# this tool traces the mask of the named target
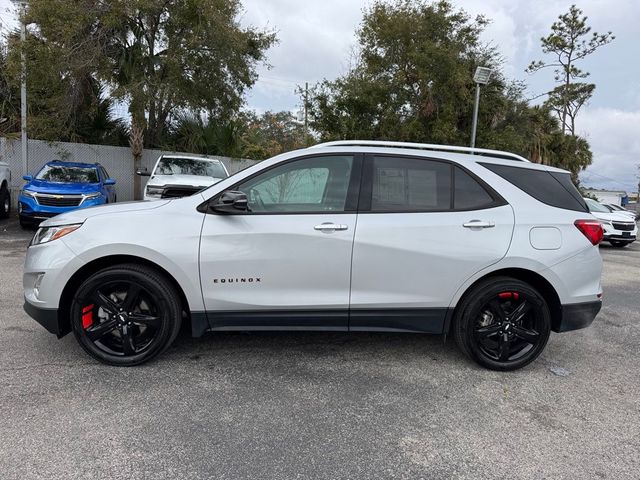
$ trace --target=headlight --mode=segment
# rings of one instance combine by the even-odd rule
[[[21,194],[31,198],[35,198],[35,192],[33,192],[26,190],[23,189],[21,192]]]
[[[88,194],[84,196],[85,198],[85,200],[98,198],[99,196],[100,198],[101,194],[100,192],[96,192],[94,193]]]
[[[146,189],[146,193],[148,196],[157,197],[161,197],[164,189],[164,187],[151,186],[147,186]]]
[[[47,227],[39,228],[33,238],[31,242],[30,246],[33,246],[42,244],[47,243],[60,238],[80,228],[81,224],[75,224],[71,225],[68,225],[52,227]]]

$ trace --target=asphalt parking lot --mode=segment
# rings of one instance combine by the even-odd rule
[[[71,334],[59,341],[23,313],[21,277],[24,254],[32,232],[22,232],[14,222],[0,221],[0,479],[64,478],[215,479],[263,478],[286,479],[454,478],[545,479],[638,478],[640,469],[640,244],[622,250],[601,246],[604,263],[604,308],[589,330],[553,335],[542,357],[525,369],[509,374],[482,370],[462,357],[451,340],[444,344],[441,337],[403,334],[225,333],[192,340],[184,331],[172,349],[149,365],[127,369],[102,366],[83,353]]]

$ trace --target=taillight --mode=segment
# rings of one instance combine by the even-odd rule
[[[603,228],[600,222],[596,220],[576,220],[574,224],[587,238],[593,245],[597,245],[601,242],[603,238],[604,232]]]

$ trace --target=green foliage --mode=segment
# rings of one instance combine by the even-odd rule
[[[336,138],[373,138],[444,143],[467,143],[473,99],[473,72],[479,63],[492,67],[496,67],[496,54],[480,47],[478,36],[487,21],[482,16],[471,20],[463,11],[455,11],[449,2],[443,1],[432,4],[416,1],[402,0],[394,3],[376,2],[366,11],[358,35],[360,50],[354,67],[348,74],[333,81],[325,81],[314,88],[312,106],[315,120],[313,126],[324,139]],[[485,99],[491,99],[504,85],[499,77],[483,93]],[[494,109],[485,109],[482,115],[495,116]]]
[[[199,117],[188,114],[183,114],[177,119],[170,136],[170,142],[165,147],[173,150],[210,155],[219,155],[237,158],[241,156],[240,132],[242,127],[240,123],[234,120],[230,120],[217,123],[213,121],[206,121]]]
[[[259,160],[271,157],[284,152],[306,147],[315,142],[310,135],[305,133],[304,126],[294,118],[290,112],[282,111],[280,112],[267,112],[259,116],[252,112],[246,112],[242,115],[241,120],[245,126],[242,137],[242,157]]]
[[[29,36],[25,50],[27,63],[28,119],[29,137],[43,140],[122,145],[126,145],[127,128],[123,121],[112,117],[113,100],[107,95],[104,87],[87,71],[71,76],[68,71],[59,69],[57,64],[51,58],[55,53],[48,44]],[[9,124],[14,131],[20,131],[20,96],[19,89],[21,74],[20,39],[15,33],[8,37],[7,54],[0,59],[3,68],[0,83],[2,115],[10,120]]]
[[[345,139],[375,139],[465,145],[469,142],[471,128],[474,90],[473,74],[477,66],[489,66],[494,72],[488,85],[483,86],[479,114],[479,125],[476,144],[480,147],[513,151],[540,163],[562,166],[571,169],[574,175],[591,162],[591,154],[586,141],[577,137],[564,138],[549,106],[531,108],[523,97],[524,85],[507,81],[500,72],[500,57],[496,51],[481,44],[479,36],[488,21],[483,17],[470,18],[464,11],[454,9],[449,1],[399,0],[389,2],[377,0],[366,11],[358,33],[359,49],[349,72],[334,80],[326,80],[314,86],[311,92],[312,127],[318,132],[322,140]]]
[[[251,28],[242,28],[236,20],[241,10],[240,0],[115,0],[108,2],[101,0],[30,0],[27,14],[28,22],[33,25],[32,36],[48,50],[49,68],[77,80],[90,75],[107,84],[113,97],[127,102],[136,128],[144,128],[144,146],[149,147],[161,146],[172,116],[185,109],[208,112],[213,117],[228,120],[242,105],[244,91],[256,81],[255,65],[264,60],[265,50],[275,42],[275,34]]]
[[[588,17],[584,16],[582,11],[573,4],[567,13],[560,15],[557,21],[552,24],[550,34],[541,39],[543,53],[551,55],[552,60],[548,62],[540,60],[532,62],[526,70],[531,73],[547,68],[553,68],[556,82],[560,85],[551,90],[546,105],[556,113],[561,123],[563,133],[568,131],[571,135],[575,135],[575,119],[580,109],[591,97],[596,85],[575,80],[589,77],[589,73],[578,68],[576,64],[595,52],[599,48],[613,41],[616,37],[610,32],[603,34],[591,31],[591,27],[587,25]]]
[[[13,137],[20,129],[20,92],[16,85],[7,74],[7,52],[6,45],[0,43],[0,135],[4,137],[9,136]]]

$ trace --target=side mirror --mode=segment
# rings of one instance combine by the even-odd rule
[[[116,184],[116,180],[114,179],[109,178],[104,181],[104,185],[107,186],[111,186]]]
[[[25,181],[30,182],[33,180],[33,176],[31,175],[24,175],[23,178]]]
[[[142,176],[151,176],[151,173],[147,171],[137,170],[136,173],[137,175]]]
[[[247,198],[246,194],[240,191],[226,191],[218,198],[217,203],[210,206],[210,210],[219,213],[224,213],[229,214],[249,211]]]

